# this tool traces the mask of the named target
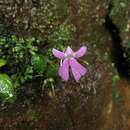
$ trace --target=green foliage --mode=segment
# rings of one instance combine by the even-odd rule
[[[50,89],[50,87],[52,91],[51,94],[53,96],[55,96],[55,90],[54,83],[55,83],[53,78],[48,78],[44,80],[42,87],[43,91],[45,88],[45,87]]]
[[[116,15],[118,13],[122,13],[126,8],[128,4],[128,0],[112,0],[112,5],[113,7],[110,14],[112,17],[112,15]]]
[[[112,78],[112,83],[114,87],[116,84],[120,79],[119,75],[114,75]]]
[[[57,77],[58,67],[58,65],[56,64],[51,64],[48,68],[46,74],[46,75],[48,78],[53,77],[53,78]]]
[[[2,59],[0,59],[0,67],[4,66],[6,64],[6,60]]]
[[[129,4],[130,1],[128,0],[112,0],[111,3],[111,9],[109,15],[112,19],[113,21],[116,25],[120,31],[121,32],[128,32],[129,29],[127,28],[128,26],[127,25],[128,21],[127,14],[128,16],[127,11],[128,9],[129,11],[129,7],[130,3]],[[119,22],[120,21],[122,22]]]
[[[75,31],[75,27],[72,25],[68,25],[62,24],[64,25],[61,25],[54,31],[46,37],[42,38],[45,39],[42,41],[34,37],[29,37],[25,38],[19,37],[15,35],[9,36],[4,36],[0,38],[0,58],[1,56],[0,63],[0,67],[4,66],[4,72],[7,74],[2,74],[5,79],[2,79],[2,75],[1,78],[1,95],[5,100],[11,99],[11,97],[15,97],[15,92],[14,94],[13,85],[17,90],[17,87],[19,87],[27,83],[29,83],[33,81],[37,81],[37,78],[41,80],[40,85],[41,86],[47,87],[51,87],[53,95],[54,95],[54,85],[56,84],[58,72],[58,66],[56,62],[56,60],[52,54],[52,48],[56,47],[57,48],[61,50],[64,50],[64,44],[68,43],[70,42],[72,33]],[[8,87],[7,85],[7,81],[8,79],[9,81]],[[44,45],[46,47],[47,44],[47,49],[44,49]],[[1,72],[3,72],[3,68],[1,68]],[[10,78],[10,81],[8,76],[6,75],[9,75],[11,79]],[[6,87],[6,94],[4,91]],[[14,85],[12,84],[13,81]]]
[[[120,79],[119,75],[114,75],[112,78],[112,98],[114,103],[118,103],[121,99],[120,93],[118,89],[116,83],[117,85],[117,83]]]
[[[4,74],[0,74],[0,97],[2,97],[3,98],[5,102],[10,102],[14,101],[14,87],[12,83],[12,81],[9,77],[8,75]]]
[[[14,87],[12,81],[7,74],[0,74],[0,97],[3,98],[4,102],[13,102],[14,100]],[[7,62],[5,61],[7,60],[1,59],[0,60],[0,67],[4,66]]]
[[[26,67],[25,73],[24,71],[23,76],[21,73],[19,80],[21,84],[22,82],[22,84],[29,80],[32,80],[33,78],[33,74],[34,70],[33,72],[33,67],[29,65]]]
[[[34,67],[35,70],[39,73],[43,73],[46,68],[47,64],[47,57],[40,55],[33,55],[31,59],[31,62]]]

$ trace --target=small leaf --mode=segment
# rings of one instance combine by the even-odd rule
[[[14,99],[14,87],[11,80],[7,74],[0,74],[0,97],[5,101],[12,102]]]
[[[0,59],[0,67],[4,66],[6,64],[6,60],[2,59]]]
[[[19,40],[17,36],[16,35],[12,35],[12,40],[16,43],[20,42],[17,40]]]
[[[114,86],[117,82],[117,81],[121,80],[120,79],[119,75],[114,75],[112,78],[112,82]]]
[[[0,38],[0,45],[5,45],[6,41],[6,39],[4,38]]]
[[[31,62],[34,67],[35,70],[37,70],[37,72],[42,73],[45,71],[47,64],[47,57],[40,55],[33,55],[31,59]]]
[[[51,77],[54,78],[57,76],[58,69],[58,65],[54,64],[53,64],[49,66],[47,70],[46,76],[49,78]]]

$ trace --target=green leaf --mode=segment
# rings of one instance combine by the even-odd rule
[[[4,101],[11,102],[14,100],[14,87],[11,80],[7,74],[0,74],[0,96]]]
[[[6,60],[2,59],[0,59],[0,67],[4,66],[6,64]]]
[[[49,79],[50,77],[53,78],[57,77],[58,71],[58,65],[54,64],[53,64],[49,66],[47,70],[46,75]]]
[[[5,45],[6,41],[6,39],[4,38],[0,38],[0,45]]]
[[[34,67],[35,71],[36,69],[38,73],[43,73],[45,71],[47,64],[47,57],[40,55],[33,55],[31,59],[31,62]]]
[[[12,40],[17,43],[18,41],[18,37],[16,35],[12,35]]]
[[[112,78],[112,83],[114,86],[117,82],[117,81],[121,80],[120,79],[119,75],[114,75]]]

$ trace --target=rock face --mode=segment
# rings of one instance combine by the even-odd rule
[[[0,22],[1,30],[0,28],[2,34],[6,32],[10,33],[13,32],[17,33],[20,36],[33,35],[39,37],[46,37],[52,33],[55,29],[64,24],[73,24],[76,28],[76,32],[73,34],[72,39],[69,44],[74,48],[79,48],[81,44],[85,44],[88,48],[88,54],[84,57],[84,61],[88,61],[87,69],[88,67],[88,74],[84,77],[83,77],[79,83],[75,83],[71,78],[69,82],[65,83],[58,79],[58,82],[56,86],[56,96],[52,97],[46,92],[41,92],[38,87],[37,83],[28,85],[22,88],[18,94],[16,103],[8,108],[1,105],[0,110],[0,128],[3,130],[30,130],[28,129],[37,130],[106,130],[110,129],[115,130],[119,130],[118,127],[113,127],[112,116],[113,103],[112,102],[112,76],[117,73],[113,67],[109,56],[110,52],[111,43],[111,39],[109,34],[105,28],[105,18],[108,12],[109,2],[98,0],[94,1],[90,0],[34,0],[0,0],[0,15],[1,17]]]
[[[126,58],[127,63],[126,61],[127,67],[124,68],[128,68],[127,70],[129,71],[127,72],[129,75],[130,65],[130,59],[129,61],[130,53],[129,54],[130,46],[130,35],[129,37],[130,31],[130,21],[129,17],[130,11],[130,7],[129,9],[130,2],[126,0],[123,1],[119,0],[113,0],[115,1],[111,1],[111,7],[109,11],[110,12],[109,15],[113,22],[116,26],[118,30],[119,34],[119,36],[117,40],[116,40],[122,47],[124,52],[123,56],[125,60]],[[119,22],[120,21],[122,22]]]

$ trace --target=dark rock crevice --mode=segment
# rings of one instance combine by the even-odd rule
[[[105,25],[105,27],[110,34],[110,35],[112,39],[112,59],[115,64],[115,68],[116,67],[118,72],[121,77],[129,79],[130,78],[129,71],[129,66],[130,66],[128,61],[126,56],[125,58],[124,55],[125,51],[121,44],[122,42],[122,40],[120,36],[120,32],[118,28],[113,22],[111,18],[110,18],[108,14],[105,19],[106,20]]]

